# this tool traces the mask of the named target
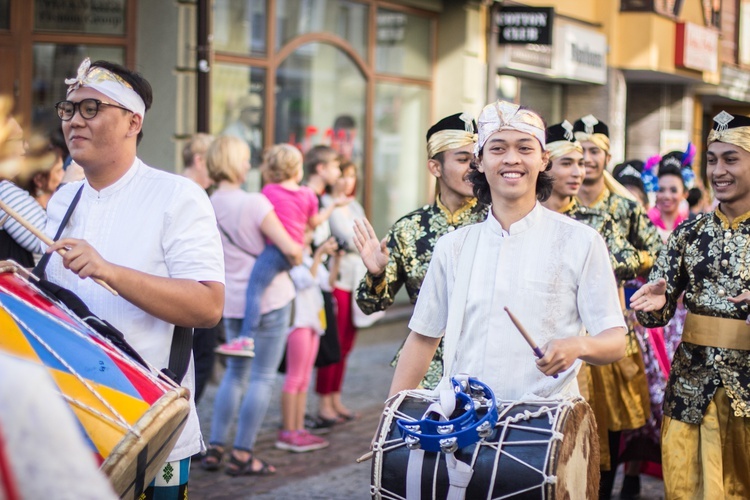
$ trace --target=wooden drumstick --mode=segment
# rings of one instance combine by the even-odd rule
[[[536,356],[540,359],[544,357],[544,354],[535,342],[531,336],[518,319],[509,309],[508,307],[504,307],[504,309],[510,318],[513,323],[529,345],[533,351]],[[557,373],[552,377],[558,378]]]
[[[2,201],[0,199],[0,209],[4,211],[9,216],[16,220],[21,225],[47,245],[50,246],[54,244],[54,241],[28,221],[22,216]],[[117,297],[119,294],[105,282],[98,278],[92,278],[95,282]],[[68,251],[64,249],[58,249],[57,252],[61,255],[65,255]]]
[[[372,459],[373,455],[373,453],[371,450],[355,460],[357,463],[361,463],[369,460]]]

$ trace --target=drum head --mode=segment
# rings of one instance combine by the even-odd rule
[[[573,406],[564,410],[558,430],[564,435],[563,441],[557,441],[552,450],[548,473],[556,475],[557,479],[556,483],[549,485],[548,497],[556,499],[568,499],[597,498],[599,493],[599,445],[596,426],[593,413],[588,404],[581,399],[577,399]]]
[[[182,387],[169,391],[156,402],[136,423],[133,431],[128,432],[103,463],[101,468],[109,477],[114,489],[121,498],[138,498],[160,470],[177,441],[187,420],[190,409],[189,391]]]

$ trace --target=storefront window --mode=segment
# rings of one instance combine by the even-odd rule
[[[266,0],[215,0],[213,7],[213,46],[216,51],[241,54],[266,54],[266,23],[267,17]]]
[[[265,113],[264,95],[265,91],[266,70],[262,68],[216,63],[212,69],[212,83],[211,132],[215,134],[224,134],[237,136],[248,142],[251,149],[251,163],[252,167],[247,179],[246,186],[249,191],[257,191],[260,187],[260,176],[258,167],[260,166],[264,141],[264,131],[263,120]]]
[[[75,2],[68,0],[35,0],[34,9],[34,29],[38,31],[57,31],[96,34],[119,35],[125,35],[126,0],[107,0],[106,2],[93,0],[79,0]]]
[[[394,221],[423,204],[428,197],[427,188],[428,187],[424,135],[429,126],[430,100],[430,89],[414,85],[381,83],[376,86],[374,145],[372,181],[372,206],[378,208],[369,215],[377,235],[384,235]]]
[[[320,143],[337,147],[346,142],[352,159],[361,170],[364,156],[363,144],[366,103],[366,80],[351,58],[336,47],[321,43],[310,43],[299,48],[279,66],[276,77],[275,142],[285,142],[296,144],[303,152]],[[346,127],[337,126],[346,121]],[[334,125],[339,129],[334,131]]]
[[[348,42],[360,56],[365,57],[368,37],[368,9],[367,5],[351,1],[343,0],[277,0],[277,32],[276,46],[277,50],[294,37],[308,33],[317,32],[329,32],[337,35]]]
[[[377,19],[376,48],[376,70],[380,72],[409,77],[424,78],[431,78],[432,60],[431,21],[427,18],[395,11],[383,9],[378,9]]]
[[[82,45],[69,45],[38,43],[33,45],[32,126],[41,132],[59,128],[60,121],[54,108],[55,103],[66,98],[67,85],[63,82],[67,78],[74,77],[80,64],[85,57],[89,57],[92,61],[103,60],[124,64],[124,49],[119,47],[90,46]]]

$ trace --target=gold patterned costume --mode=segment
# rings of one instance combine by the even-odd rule
[[[684,223],[675,230],[669,239],[665,251],[660,254],[650,276],[651,281],[663,278],[667,281],[666,306],[661,310],[648,313],[638,312],[638,319],[646,327],[664,326],[674,314],[678,299],[684,290],[684,303],[689,312],[682,341],[675,354],[665,395],[664,408],[665,419],[662,428],[662,456],[667,498],[750,498],[750,327],[745,324],[750,308],[746,303],[735,304],[726,300],[750,289],[750,213],[737,218],[731,224],[719,209]],[[700,337],[700,330],[707,334]]]
[[[582,394],[594,411],[598,427],[601,448],[600,463],[602,470],[611,469],[608,432],[641,427],[650,414],[648,388],[645,377],[645,369],[637,341],[633,334],[632,325],[628,324],[628,334],[626,356],[617,362],[603,366],[595,366],[584,364],[578,375],[579,384]],[[641,270],[646,253],[636,249],[626,237],[621,225],[615,223],[611,214],[601,206],[590,208],[584,206],[574,197],[560,212],[593,228],[601,234],[607,244],[613,269],[619,282],[634,278]]]
[[[452,214],[440,201],[439,196],[434,204],[425,206],[410,213],[400,219],[392,226],[387,235],[387,245],[390,253],[388,263],[383,275],[375,276],[368,272],[360,282],[357,292],[357,303],[366,314],[386,309],[391,306],[398,291],[405,286],[412,304],[416,303],[420,288],[430,262],[435,244],[439,237],[458,228],[485,220],[487,216],[487,207],[473,199]],[[434,388],[442,376],[442,341],[438,348],[422,383],[425,388]]]
[[[579,383],[594,411],[599,429],[601,452],[601,470],[611,470],[608,433],[640,428],[645,424],[650,415],[650,400],[642,352],[635,336],[632,323],[628,322],[626,356],[617,362],[601,366],[585,365],[579,373]],[[616,276],[620,283],[644,274],[649,271],[662,246],[661,240],[655,227],[649,220],[645,211],[635,202],[612,192],[606,187],[590,207],[579,205],[570,215],[598,230],[607,242]]]

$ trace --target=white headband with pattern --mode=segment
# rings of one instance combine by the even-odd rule
[[[519,105],[505,101],[498,100],[494,103],[486,105],[478,118],[478,141],[475,147],[475,155],[478,156],[489,137],[496,132],[503,130],[515,130],[529,134],[537,139],[544,150],[546,143],[546,135],[544,123],[540,116],[532,111],[525,109],[520,109]]]
[[[132,112],[143,117],[145,116],[145,104],[142,98],[133,89],[131,85],[119,76],[109,70],[96,66],[92,68],[90,58],[86,57],[78,69],[76,77],[65,79],[65,84],[69,85],[67,95],[82,86],[88,87],[98,91],[105,95]]]

